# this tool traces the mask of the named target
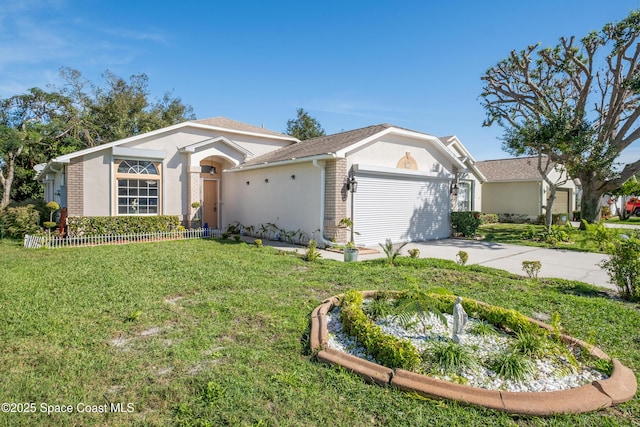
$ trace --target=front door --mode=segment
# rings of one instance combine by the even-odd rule
[[[203,204],[202,208],[203,214],[203,224],[207,223],[210,229],[218,229],[218,180],[205,179],[203,182]]]

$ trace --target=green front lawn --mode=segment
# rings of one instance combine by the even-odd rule
[[[307,339],[311,312],[323,299],[350,289],[403,289],[416,281],[426,286],[444,286],[459,295],[518,310],[529,316],[546,317],[557,311],[568,334],[593,343],[635,371],[640,373],[640,311],[637,304],[624,303],[586,284],[561,280],[536,281],[478,266],[463,267],[449,261],[399,258],[397,267],[389,267],[384,260],[346,264],[327,260],[307,264],[297,254],[240,243],[204,240],[56,250],[25,250],[16,243],[0,241],[0,402],[36,403],[37,413],[0,413],[0,425],[58,426],[75,425],[233,425],[294,426],[337,425],[360,426],[455,425],[550,426],[627,425],[640,423],[640,399],[591,414],[542,418],[516,416],[446,401],[427,400],[392,389],[369,384],[340,368],[319,364],[309,352]],[[78,413],[84,408],[99,410],[107,403],[121,404],[132,413]],[[71,405],[74,413],[40,414],[43,405]]]
[[[484,236],[484,240],[489,241],[527,246],[543,247],[548,248],[556,248],[579,251],[594,252],[602,252],[597,241],[585,231],[581,230],[577,227],[564,226],[558,227],[567,233],[569,237],[569,242],[559,241],[552,243],[541,240],[527,239],[522,237],[528,232],[532,230],[536,233],[542,232],[546,228],[542,225],[502,223],[481,225],[478,230],[477,235]],[[612,235],[629,233],[630,231],[623,228],[609,228],[608,230]]]

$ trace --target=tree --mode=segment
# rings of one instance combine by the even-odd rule
[[[583,121],[580,126],[570,126],[568,122],[572,119],[562,110],[559,114],[550,114],[539,123],[526,122],[520,127],[507,129],[503,141],[503,149],[512,155],[517,156],[527,155],[537,157],[537,169],[549,189],[547,196],[545,208],[545,224],[549,229],[552,224],[552,210],[558,188],[567,182],[569,177],[564,166],[552,161],[552,155],[559,155],[580,149],[579,156],[585,146],[590,143],[592,138],[591,127],[588,123]],[[549,173],[553,171],[557,172],[555,181]]]
[[[148,78],[143,74],[131,76],[129,83],[107,71],[103,76],[107,83],[103,88],[85,80],[79,71],[63,67],[59,73],[66,83],[63,87],[47,92],[37,88],[30,89],[27,93],[0,100],[0,186],[2,193],[1,203],[7,204],[10,199],[21,201],[25,199],[41,197],[41,186],[34,179],[34,166],[57,156],[179,123],[194,118],[191,107],[182,103],[180,99],[167,93],[158,101],[152,102],[147,88]]]
[[[53,92],[46,92],[37,88],[32,88],[27,93],[0,100],[0,182],[3,191],[0,207],[7,205],[15,192],[14,187],[17,182],[16,178],[24,179],[23,166],[27,165],[29,169],[29,184],[33,184],[33,166],[43,159],[43,154],[47,153],[59,135],[57,117],[64,108],[65,104],[61,95]]]
[[[325,132],[318,121],[310,116],[301,108],[297,108],[297,118],[288,120],[286,133],[297,138],[302,141],[326,135]]]
[[[562,37],[556,47],[540,49],[538,45],[532,45],[521,51],[512,51],[510,56],[488,69],[482,79],[485,85],[481,97],[487,116],[484,125],[489,126],[496,123],[511,132],[528,127],[539,127],[546,122],[562,121],[566,127],[563,132],[574,133],[572,139],[557,138],[558,144],[537,145],[533,142],[526,145],[532,149],[545,151],[552,161],[563,165],[572,178],[579,178],[582,185],[581,216],[590,223],[599,220],[601,196],[615,189],[640,170],[640,159],[626,165],[620,169],[617,160],[621,152],[640,137],[640,128],[637,124],[640,112],[640,45],[637,41],[640,31],[640,11],[634,11],[622,21],[605,25],[601,31],[589,33],[577,43],[575,37]]]

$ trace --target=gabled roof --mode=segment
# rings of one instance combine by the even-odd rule
[[[230,130],[235,130],[247,133],[251,133],[267,135],[276,136],[292,140],[298,140],[290,135],[288,135],[260,127],[237,121],[225,117],[219,116],[214,118],[195,120],[189,121],[192,123],[196,123],[208,126]]]
[[[489,182],[518,181],[522,181],[543,180],[537,168],[537,164],[538,160],[537,156],[526,157],[502,159],[482,161],[476,163],[477,168],[482,172]]]
[[[290,145],[252,159],[230,170],[265,167],[295,161],[309,161],[315,159],[324,159],[336,157],[343,157],[378,138],[390,133],[407,136],[430,142],[436,149],[449,158],[460,167],[464,167],[463,163],[436,137],[423,133],[402,128],[388,124],[380,124],[316,138]]]
[[[47,171],[50,165],[56,163],[68,163],[71,159],[128,143],[189,127],[208,130],[221,131],[251,136],[256,136],[264,138],[285,140],[291,142],[298,142],[297,138],[270,130],[229,119],[221,116],[208,119],[186,121],[178,124],[104,144],[88,148],[60,156],[50,160],[40,171],[37,171],[35,179]]]
[[[325,155],[329,157],[334,157],[335,153],[360,141],[377,134],[391,127],[391,125],[385,124],[380,124],[350,131],[343,132],[331,135],[319,137],[296,143],[262,155],[243,163],[239,168],[264,164],[278,163],[284,161],[306,158],[310,158]]]

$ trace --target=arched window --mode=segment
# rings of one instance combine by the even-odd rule
[[[159,164],[143,160],[116,160],[116,181],[117,215],[155,215],[160,214],[160,186],[161,182],[159,170]]]

